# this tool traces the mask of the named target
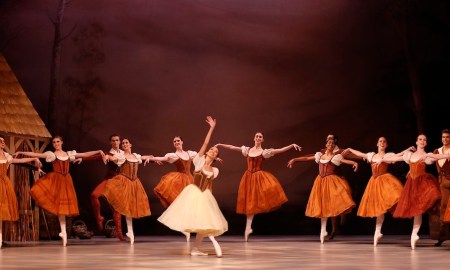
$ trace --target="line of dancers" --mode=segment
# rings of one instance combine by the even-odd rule
[[[176,231],[183,233],[189,242],[191,233],[196,233],[195,243],[190,254],[194,256],[208,255],[199,249],[203,239],[207,236],[212,242],[218,257],[222,256],[221,247],[215,238],[228,230],[228,225],[212,193],[212,185],[220,171],[211,165],[218,159],[219,148],[238,151],[246,158],[248,167],[241,179],[238,194],[236,212],[247,216],[243,240],[248,241],[252,228],[253,219],[256,214],[269,212],[278,208],[288,200],[276,176],[262,169],[263,161],[275,155],[286,152],[291,149],[301,151],[301,147],[294,143],[278,149],[263,149],[264,135],[258,131],[254,137],[254,145],[250,147],[220,143],[208,148],[217,121],[208,115],[206,122],[210,127],[198,152],[184,149],[181,136],[175,136],[173,140],[175,152],[158,157],[133,153],[131,141],[116,134],[110,137],[111,149],[106,154],[101,150],[78,153],[74,151],[63,151],[63,139],[56,135],[52,140],[53,151],[43,153],[17,152],[11,155],[4,151],[5,145],[4,138],[0,136],[0,248],[1,244],[1,221],[18,221],[17,198],[7,174],[8,164],[34,162],[40,169],[41,165],[40,158],[52,163],[53,171],[46,174],[39,169],[43,176],[31,187],[30,194],[38,206],[59,218],[63,246],[67,246],[66,217],[79,215],[77,198],[69,170],[70,162],[93,159],[102,160],[107,166],[107,172],[103,180],[91,194],[92,207],[99,229],[103,229],[104,219],[101,215],[99,197],[104,196],[112,208],[117,237],[124,242],[120,216],[125,215],[129,243],[134,244],[132,219],[151,215],[148,197],[137,175],[139,164],[153,162],[160,164],[166,162],[175,164],[177,170],[164,175],[154,189],[155,194],[166,209],[157,221]],[[385,214],[391,211],[396,218],[413,218],[413,228],[411,236],[411,248],[415,250],[423,214],[431,209],[439,209],[441,221],[441,231],[437,245],[441,245],[446,238],[445,231],[450,221],[449,195],[450,191],[450,130],[442,130],[442,147],[431,153],[426,153],[427,139],[423,133],[417,137],[416,147],[411,147],[399,153],[386,152],[387,140],[383,136],[378,139],[376,152],[365,153],[351,148],[341,149],[336,145],[337,137],[332,134],[327,136],[325,148],[314,154],[300,156],[289,161],[287,167],[292,168],[297,161],[315,161],[319,168],[319,173],[314,182],[305,212],[306,217],[321,218],[320,243],[324,243],[327,237],[331,239],[335,232],[336,218],[352,211],[356,206],[351,195],[351,187],[339,171],[340,164],[351,165],[355,172],[358,168],[357,157],[365,160],[372,166],[372,174],[360,203],[357,214],[362,217],[376,217],[376,223],[373,243],[375,247],[383,236],[381,230]],[[405,161],[410,168],[405,185],[388,172],[388,164]],[[439,175],[438,179],[425,171],[426,166],[436,162]],[[328,218],[332,219],[333,230],[329,237],[326,228]],[[194,175],[191,174],[191,162],[194,166]]]

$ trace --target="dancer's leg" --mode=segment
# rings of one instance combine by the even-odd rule
[[[248,240],[249,235],[253,232],[252,229],[252,223],[254,216],[255,215],[247,215],[246,223],[246,227],[244,236],[245,238],[245,242],[249,241]]]
[[[127,229],[127,233],[125,234],[129,237],[130,241],[130,244],[133,245],[134,243],[134,234],[132,224],[132,217],[126,217]]]
[[[115,234],[117,238],[121,241],[125,241],[125,239],[123,236],[122,227],[122,223],[121,214],[118,212],[114,210],[113,211],[113,219],[115,226]]]
[[[377,246],[379,240],[382,238],[383,234],[381,233],[382,223],[383,225],[385,215],[383,214],[381,215],[379,215],[376,219],[376,223],[374,237],[374,246]]]
[[[329,218],[325,217],[323,218],[321,218],[321,225],[320,240],[323,245],[325,238],[328,234],[326,230],[327,219]]]
[[[218,257],[222,257],[222,252],[221,248],[219,244],[215,239],[214,236],[210,235],[208,235],[209,238],[213,244],[216,252],[216,256]]]
[[[189,242],[190,240],[190,233],[188,232],[182,232],[185,236],[186,237],[186,241]]]
[[[413,228],[411,236],[411,248],[414,250],[416,246],[416,244],[419,239],[418,233],[422,223],[422,215],[416,215],[418,216],[414,216],[413,227]]]
[[[102,196],[103,191],[105,184],[106,186],[106,181],[102,181],[93,191],[90,196],[91,202],[92,207],[99,231],[103,231],[103,224],[104,218],[101,214],[101,205],[99,199],[100,196]]]
[[[62,215],[58,215],[59,222],[60,224],[61,232],[59,234],[63,241],[63,246],[66,246],[67,244],[67,240],[66,223],[66,216]]]
[[[206,256],[209,254],[199,251],[199,248],[204,237],[204,235],[197,233],[195,241],[194,246],[191,251],[190,255],[193,256]]]

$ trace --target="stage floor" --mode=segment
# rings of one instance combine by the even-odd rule
[[[222,247],[223,257],[217,258],[212,244],[206,237],[200,249],[210,254],[209,256],[189,256],[189,248],[193,245],[194,235],[190,243],[186,242],[184,236],[179,236],[137,236],[133,247],[129,243],[103,237],[96,237],[87,240],[69,239],[67,247],[62,247],[61,241],[42,241],[34,243],[7,243],[0,251],[0,269],[119,269],[266,269],[434,269],[450,269],[450,241],[444,243],[442,247],[434,247],[435,241],[424,237],[420,239],[416,250],[411,250],[409,236],[405,235],[395,236],[386,234],[375,248],[372,242],[372,236],[347,236],[339,235],[333,240],[320,244],[318,236],[251,236],[249,242],[245,243],[242,236],[222,236],[217,238]]]

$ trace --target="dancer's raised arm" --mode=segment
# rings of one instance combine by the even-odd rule
[[[203,144],[198,152],[198,156],[203,156],[210,141],[211,136],[216,124],[216,119],[214,119],[210,116],[207,116],[206,121],[209,125],[210,127],[203,143]]]

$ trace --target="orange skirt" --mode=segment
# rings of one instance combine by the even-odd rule
[[[284,191],[279,182],[271,173],[264,171],[259,171],[252,173],[246,170],[241,180],[238,193],[236,212],[240,214],[251,215],[260,213],[269,212],[278,208],[284,203],[288,201],[287,197],[284,192]]]
[[[424,213],[438,202],[441,197],[440,189],[438,182],[434,176],[430,174],[426,173],[417,177],[414,179],[408,176],[408,177],[400,197],[395,211],[393,216],[397,218],[411,218],[415,216],[420,215]]]
[[[74,216],[79,215],[78,203],[72,179],[70,174],[63,175],[59,173],[51,172],[37,180],[31,189],[30,194],[37,204],[42,208],[48,212],[55,215]]]
[[[104,189],[103,194],[106,198],[111,206],[117,211],[127,217],[138,218],[151,215],[149,201],[146,193],[139,179],[137,178],[132,181],[129,179],[121,175],[118,175],[106,181],[107,182]]]
[[[403,187],[400,181],[390,173],[386,173],[381,175],[376,178],[371,177],[368,183],[362,198],[359,206],[357,215],[363,217],[376,217],[381,215],[393,209],[399,200]]]
[[[355,203],[352,198],[350,186],[348,185],[347,181],[335,175],[329,175],[322,178],[319,174],[316,178],[313,185],[308,202],[305,213],[306,216],[318,218],[329,217],[334,217],[351,211],[351,209],[355,207]]]
[[[170,172],[162,177],[160,181],[154,189],[154,193],[158,198],[163,206],[166,208],[174,201],[185,187],[193,182],[193,177],[194,176],[179,172]]]
[[[9,221],[14,221],[18,220],[19,216],[18,211],[18,203],[16,195],[11,182],[9,178],[5,175],[0,177],[0,223],[2,220]]]

